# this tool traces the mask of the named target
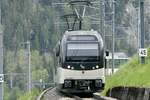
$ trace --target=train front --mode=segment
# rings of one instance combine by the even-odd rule
[[[100,90],[104,88],[105,79],[104,72],[103,60],[104,61],[103,42],[101,35],[95,31],[69,31],[71,32],[66,32],[63,37],[60,46],[61,44],[61,48],[60,65],[62,67],[58,67],[58,81],[60,88],[61,86],[62,91],[67,92],[78,93],[82,92],[86,93],[88,92],[92,93]]]

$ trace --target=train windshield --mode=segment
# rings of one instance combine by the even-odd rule
[[[99,48],[98,43],[79,43],[81,44],[77,43],[70,43],[68,44],[67,45],[67,58],[66,56],[68,62],[69,61],[95,61],[99,60]]]

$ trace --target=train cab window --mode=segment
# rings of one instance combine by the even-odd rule
[[[67,40],[70,41],[97,41],[97,38],[95,36],[89,35],[79,35],[81,36],[75,35],[71,35],[73,36],[69,36]]]
[[[86,44],[82,43],[84,44],[79,43],[81,44],[73,43],[69,43],[67,46],[67,60],[81,61],[85,60],[90,61],[96,60],[96,62],[99,58],[99,48],[97,43],[93,44],[95,43],[91,44],[91,43]]]

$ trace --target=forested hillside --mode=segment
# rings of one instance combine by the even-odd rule
[[[73,12],[68,5],[64,4],[70,0],[0,0],[2,12],[1,10],[1,16],[2,20],[1,20],[3,28],[2,28],[4,35],[4,63],[5,85],[5,94],[6,100],[15,100],[22,94],[27,91],[28,65],[28,60],[27,45],[20,45],[27,41],[31,41],[31,56],[32,82],[33,87],[37,88],[41,88],[41,82],[46,84],[52,82],[52,67],[54,66],[53,61],[52,51],[56,43],[60,38],[63,32],[67,29],[65,21],[60,18],[62,15]],[[115,52],[124,52],[129,55],[133,55],[137,51],[138,45],[138,35],[139,27],[138,29],[139,11],[139,0],[116,0],[115,7]],[[112,38],[111,36],[112,32],[111,27],[104,26],[104,20],[109,21],[112,17],[107,14],[104,19],[103,11],[103,2],[100,0],[90,0],[93,4],[93,8],[88,7],[83,23],[83,29],[88,30],[93,29],[99,31],[99,33],[103,35],[104,39],[104,31],[107,36],[105,37],[106,45],[106,49],[109,49],[111,52],[112,44]],[[145,0],[145,32],[146,36],[145,37],[146,41],[145,42],[146,46],[149,46],[150,42],[150,10],[150,0]],[[111,6],[109,3],[110,0],[105,0],[105,12],[111,12]],[[62,4],[55,4],[57,3],[64,3]],[[8,90],[11,89],[11,91]]]
[[[48,51],[52,50],[58,36],[59,35],[55,33],[58,31],[62,33],[63,29],[57,29],[56,31],[56,25],[55,27],[54,21],[56,18],[68,13],[72,12],[71,8],[64,4],[55,6],[54,3],[67,3],[67,0],[56,0],[58,1],[52,0],[23,0],[25,1],[17,0],[1,0],[2,4],[2,23],[4,27],[4,44],[5,48],[11,50],[15,51],[20,48],[19,46],[21,42],[24,42],[28,40],[31,40],[32,46],[32,50],[38,50],[41,52]],[[116,16],[115,14],[116,34],[116,39],[121,38],[125,36],[129,38],[135,37],[133,38],[137,39],[137,26],[138,11],[139,7],[138,0],[116,0],[115,7]],[[149,22],[150,18],[149,9],[149,4],[145,3],[145,23],[146,29],[145,27],[146,37],[146,43],[150,41],[148,41],[149,35]],[[100,27],[94,28],[97,25],[90,23],[90,19],[86,18],[85,17],[84,28],[85,30],[93,28],[98,30],[102,32],[100,29]],[[102,17],[102,12],[99,10],[95,10],[92,13],[93,9],[88,9],[88,13],[86,13],[87,15],[94,14],[99,14],[99,19],[101,15]],[[110,9],[107,6],[107,1],[106,3],[106,11]],[[138,41],[133,39],[133,41],[135,45]],[[99,3],[98,0],[92,0],[94,3],[94,1]],[[145,2],[150,2],[149,1],[149,0],[145,0]],[[95,5],[93,3],[93,6],[97,6],[99,4]],[[108,21],[109,18],[104,19]],[[128,43],[126,44],[130,45],[132,44]],[[63,28],[66,25],[64,24]],[[97,20],[94,22],[98,22]],[[121,40],[125,42],[127,41]],[[55,16],[58,15],[60,16]]]

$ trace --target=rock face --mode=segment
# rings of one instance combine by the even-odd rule
[[[120,100],[150,100],[150,88],[144,88],[130,87],[115,87],[113,88],[108,90],[107,94],[106,94],[108,97],[112,97],[117,99]]]

